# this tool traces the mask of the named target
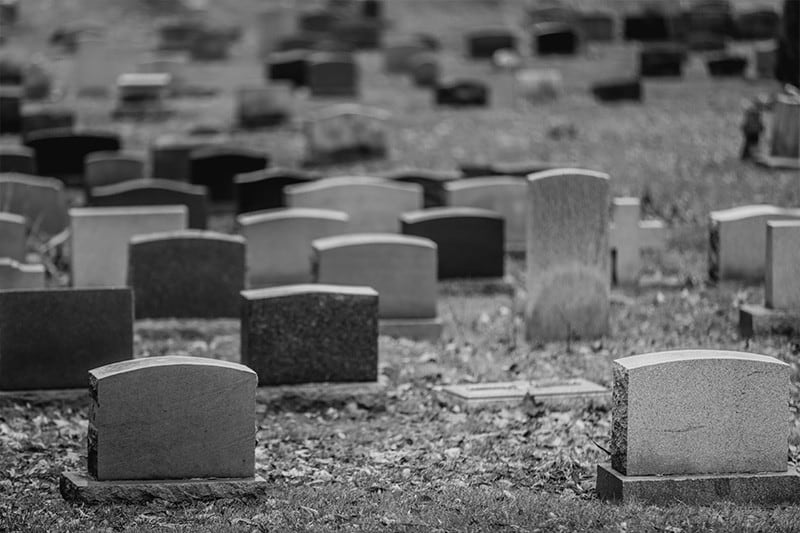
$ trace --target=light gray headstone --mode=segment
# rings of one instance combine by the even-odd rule
[[[765,288],[765,302],[767,307],[775,309],[800,310],[800,220],[788,220],[784,221],[770,221],[766,222],[767,240]]]
[[[0,211],[0,258],[7,258],[19,261],[24,261],[26,254],[26,246],[27,238],[26,221],[24,217],[16,214]]]

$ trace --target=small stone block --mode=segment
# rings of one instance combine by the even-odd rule
[[[63,472],[59,482],[59,489],[62,496],[66,501],[75,503],[96,504],[121,503],[140,504],[154,500],[161,500],[175,503],[226,498],[234,498],[255,497],[263,493],[266,486],[265,480],[259,476],[243,478],[192,479],[166,480],[98,481],[85,474],[74,472]]]
[[[762,305],[752,304],[743,304],[739,310],[739,321],[738,328],[741,338],[750,338],[762,335],[777,334],[789,335],[800,330],[800,310],[792,311],[770,309]]]
[[[627,503],[635,500],[641,503],[650,504],[688,503],[694,505],[707,505],[720,500],[742,503],[769,505],[800,502],[800,475],[793,469],[783,472],[736,474],[648,476],[624,476],[608,465],[598,465],[596,491],[599,499]]]
[[[440,339],[442,331],[442,322],[440,318],[433,318],[429,319],[383,319],[379,320],[379,335],[387,336],[397,338],[405,338],[416,341],[423,341],[436,342]]]
[[[568,400],[598,399],[607,400],[610,396],[610,391],[604,387],[581,378],[575,379],[535,381],[519,381],[492,383],[455,385],[444,387],[443,391],[455,400],[466,406],[474,406],[516,403],[521,401],[527,396],[531,396],[535,401],[548,402],[556,402]]]

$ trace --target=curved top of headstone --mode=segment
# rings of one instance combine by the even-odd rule
[[[326,284],[310,284],[297,284],[241,291],[242,297],[250,300],[306,294],[340,294],[366,296],[378,296],[378,292],[371,287],[365,286],[357,286]]]
[[[324,251],[337,248],[352,247],[356,246],[389,244],[405,246],[422,247],[436,249],[437,245],[431,240],[426,238],[406,235],[383,233],[362,233],[358,234],[350,234],[327,237],[316,239],[312,242],[312,247],[318,251]]]
[[[237,222],[241,225],[250,225],[282,220],[295,219],[323,219],[335,221],[348,222],[350,217],[346,212],[326,209],[308,208],[297,207],[299,208],[282,208],[270,209],[244,214],[237,217]]]
[[[723,222],[757,217],[779,215],[787,215],[800,217],[800,208],[784,208],[769,204],[755,204],[753,205],[739,206],[727,209],[712,211],[709,215],[712,220]]]
[[[517,176],[487,176],[485,177],[478,177],[455,181],[444,184],[445,189],[449,191],[457,191],[469,189],[476,189],[501,186],[526,186],[525,179]]]
[[[193,185],[173,180],[154,178],[143,178],[139,179],[129,180],[114,184],[95,187],[91,190],[91,197],[97,197],[106,196],[141,190],[153,190],[168,191],[206,196],[207,194],[207,187],[200,185]]]
[[[718,350],[675,350],[671,351],[658,352],[621,358],[613,361],[627,369],[633,369],[651,366],[683,362],[691,360],[743,360],[784,366],[788,366],[788,364],[773,357],[745,352]]]
[[[51,128],[36,130],[27,135],[25,139],[25,144],[27,145],[32,142],[36,142],[45,140],[67,138],[80,138],[87,139],[89,138],[107,140],[121,144],[119,134],[111,131],[95,129],[65,127],[67,128]]]
[[[446,182],[458,180],[463,177],[461,172],[457,170],[442,170],[422,169],[410,167],[401,167],[384,172],[379,175],[380,179],[403,181],[407,180],[410,181],[417,179]]]
[[[184,213],[188,215],[188,208],[184,205],[164,205],[160,206],[131,206],[109,207],[95,207],[69,208],[69,216],[92,216],[131,215],[141,215],[164,214]]]
[[[144,156],[128,151],[97,151],[87,154],[85,159],[86,163],[111,160],[109,161],[131,161],[144,164]]]
[[[478,218],[498,220],[503,220],[503,216],[497,212],[481,208],[454,206],[437,207],[403,213],[400,217],[402,222],[410,224],[425,222],[432,220],[450,219],[459,218]]]
[[[200,159],[220,157],[227,157],[231,156],[267,160],[269,155],[265,152],[245,147],[226,144],[221,145],[201,146],[193,150],[190,154],[190,159],[194,161]]]
[[[213,231],[190,229],[184,230],[170,231],[137,235],[133,236],[130,241],[130,245],[136,245],[155,242],[160,242],[172,240],[192,240],[221,241],[245,245],[246,240],[243,236],[226,234]]]
[[[4,212],[0,211],[0,222],[13,223],[22,224],[20,225],[25,225],[26,221],[25,217],[18,214],[8,212]]]
[[[34,151],[30,147],[18,145],[0,145],[0,155],[28,156],[33,157]]]
[[[541,182],[546,180],[557,179],[567,176],[574,177],[583,177],[604,180],[608,181],[610,178],[608,174],[590,170],[575,168],[560,168],[534,173],[526,177],[529,183]]]
[[[301,169],[285,168],[277,168],[272,168],[262,169],[250,172],[237,174],[234,179],[236,184],[245,184],[259,182],[265,180],[279,179],[284,178],[308,181],[312,181],[322,177],[317,173]]]
[[[90,370],[89,372],[93,380],[98,381],[116,377],[121,375],[146,369],[154,369],[172,366],[197,366],[211,369],[228,370],[250,375],[256,380],[256,373],[251,369],[243,365],[227,361],[199,357],[170,355],[166,356],[149,357],[117,362]]]
[[[342,187],[349,187],[353,186],[381,188],[386,190],[410,192],[415,193],[422,194],[423,189],[420,185],[412,183],[400,183],[379,178],[371,177],[349,176],[341,176],[318,180],[311,183],[288,186],[284,189],[286,193],[299,194],[325,190]]]
[[[530,174],[550,170],[562,168],[576,168],[575,163],[553,162],[548,162],[537,160],[528,160],[526,161],[504,162],[494,162],[491,166],[495,174],[522,177],[526,177]]]
[[[8,257],[0,257],[0,268],[11,268],[22,272],[39,273],[44,273],[45,269],[43,264],[23,263]],[[43,286],[40,290],[46,290]],[[3,290],[9,290],[8,288]]]

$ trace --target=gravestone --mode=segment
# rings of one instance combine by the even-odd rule
[[[410,62],[409,73],[411,79],[415,86],[427,88],[434,87],[438,84],[440,77],[441,69],[438,57],[435,53],[429,52],[421,52],[414,55]]]
[[[51,104],[31,103],[23,105],[21,120],[21,133],[23,140],[34,132],[41,130],[64,128],[70,129],[74,128],[75,120],[75,112],[71,109],[56,107]]]
[[[308,87],[308,71],[309,59],[311,52],[305,49],[296,49],[282,52],[275,52],[269,55],[266,67],[266,73],[269,81],[285,81],[290,83],[295,88]]]
[[[405,168],[398,168],[379,174],[381,179],[405,183],[411,183],[420,185],[423,189],[424,200],[423,201],[423,207],[427,208],[432,207],[441,207],[446,205],[445,192],[445,185],[449,182],[457,180],[461,178],[461,173],[457,171],[438,171],[425,169]]]
[[[500,214],[488,210],[469,207],[440,207],[404,213],[400,218],[402,234],[431,239],[437,246],[438,279],[487,278],[503,278],[505,273],[504,264],[504,219]]]
[[[19,173],[31,175],[36,175],[36,162],[34,156],[34,152],[29,148],[24,146],[4,145],[0,145],[0,173]]]
[[[417,38],[403,38],[386,43],[383,49],[383,65],[384,71],[388,74],[404,74],[410,72],[414,57],[418,54],[428,52],[429,48]]]
[[[182,205],[188,209],[188,227],[195,229],[206,229],[208,215],[207,198],[207,191],[205,187],[186,184],[170,180],[154,179],[147,178],[128,181],[121,183],[90,189],[88,201],[91,207],[149,206]]]
[[[765,295],[764,305],[743,304],[739,309],[739,332],[742,337],[749,338],[762,333],[791,333],[800,331],[800,220],[775,220],[766,222]]]
[[[673,36],[672,25],[670,18],[666,13],[655,10],[650,10],[636,13],[629,13],[624,16],[623,23],[623,33],[625,41],[658,42],[663,42],[672,40]]]
[[[187,88],[186,81],[186,73],[188,61],[188,57],[182,53],[176,53],[169,55],[160,55],[150,60],[139,63],[136,67],[137,72],[147,74],[164,74],[169,75],[167,93],[174,96],[180,95]]]
[[[89,372],[89,390],[92,400],[89,412],[88,461],[87,473],[63,472],[59,484],[60,492],[66,501],[97,504],[118,503],[142,503],[156,499],[179,503],[226,498],[239,498],[256,495],[264,490],[264,480],[255,475],[255,392],[258,377],[251,369],[235,363],[188,356],[165,356],[140,359],[95,368]]]
[[[150,156],[152,167],[151,175],[155,178],[179,181],[189,181],[190,175],[190,156],[192,152],[200,148],[212,146],[222,143],[227,140],[227,136],[219,134],[191,134],[189,135],[163,135],[158,137],[150,147]]]
[[[362,19],[360,20],[339,20],[330,35],[334,41],[342,43],[355,50],[377,50],[381,48],[383,28],[382,22],[380,21]]]
[[[296,33],[285,37],[279,40],[276,45],[276,53],[298,51],[306,51],[319,50],[320,46],[320,41],[323,37],[323,34],[304,32],[302,33]]]
[[[557,98],[562,91],[563,87],[563,80],[560,71],[556,69],[538,69],[524,68],[515,73],[515,84],[516,96],[523,98],[527,101],[537,103],[546,102]]]
[[[320,52],[312,54],[309,58],[307,69],[309,91],[312,97],[340,97],[357,98],[360,92],[359,85],[360,81],[359,68],[354,57],[348,54],[338,54]]]
[[[347,233],[349,217],[346,213],[327,209],[297,208],[275,209],[238,216],[237,221],[239,232],[247,241],[247,253],[246,258],[248,287],[261,287],[313,282],[311,255],[311,244],[315,239]]]
[[[0,291],[0,390],[69,389],[86,386],[86,372],[95,366],[133,358],[133,311],[132,294],[130,288],[109,288],[105,289],[49,289]]]
[[[790,413],[788,407],[790,366],[771,357],[740,352],[709,350],[683,350],[626,357],[615,361],[611,445],[611,464],[598,465],[596,490],[599,498],[661,505],[682,502],[704,505],[723,500],[754,504],[771,504],[800,501],[800,477],[787,463]]]
[[[777,60],[777,46],[775,41],[763,41],[755,44],[753,48],[754,52],[755,76],[760,79],[774,79],[776,70]]]
[[[193,43],[202,32],[202,22],[196,19],[185,17],[164,22],[156,29],[159,39],[158,50],[165,51],[189,51]]]
[[[709,49],[709,45],[716,50],[721,42],[723,47],[727,37],[734,34],[733,8],[728,0],[695,0],[685,14],[684,23],[688,32],[688,38],[689,46],[695,50]]]
[[[0,258],[7,258],[19,261],[24,261],[26,256],[27,242],[27,234],[26,219],[22,216],[12,213],[0,211]]]
[[[402,235],[372,233],[337,236],[318,239],[312,242],[314,282],[325,284],[367,286],[376,290],[379,295],[379,330],[382,335],[436,341],[441,334],[442,324],[437,315],[437,255],[435,243],[427,239]]]
[[[287,206],[284,190],[285,186],[308,183],[319,179],[319,175],[299,169],[275,168],[239,174],[234,179],[234,194],[236,202],[236,214],[279,208]]]
[[[272,6],[259,11],[256,16],[255,21],[258,39],[258,57],[262,59],[266,58],[270,53],[274,51],[278,40],[289,35],[296,30],[295,23],[292,10],[284,6]]]
[[[638,283],[642,269],[641,253],[645,250],[664,252],[667,244],[667,230],[663,222],[655,220],[640,221],[641,211],[641,203],[639,198],[629,197],[619,197],[613,199],[613,221],[609,229],[609,244],[612,260],[611,266],[612,280],[620,285]]]
[[[306,284],[247,291],[241,292],[242,310],[241,345],[243,363],[257,372],[261,386],[330,382],[376,382],[378,374],[378,292],[368,287]]]
[[[21,215],[27,221],[29,236],[41,243],[57,236],[64,236],[69,224],[67,209],[67,195],[62,182],[54,178],[48,178],[16,173],[2,173],[0,177],[0,203],[5,211]]]
[[[138,180],[144,178],[145,172],[145,161],[143,157],[132,153],[116,152],[95,152],[88,155],[85,162],[85,176],[84,181],[87,189],[133,180]]]
[[[590,42],[610,42],[615,40],[616,34],[616,19],[613,11],[595,10],[597,11],[582,11],[578,13],[578,24],[585,39]]]
[[[119,151],[122,143],[120,137],[116,133],[94,130],[72,129],[54,129],[36,131],[28,135],[25,139],[24,144],[34,150],[37,169],[40,175],[56,177],[69,184],[81,183],[84,177],[86,156],[94,152]]]
[[[260,170],[269,166],[269,156],[263,152],[235,146],[210,146],[204,148],[200,148],[190,153],[190,183],[197,185],[202,185],[208,188],[210,200],[214,202],[233,201],[233,180],[237,174]]]
[[[778,94],[775,100],[771,133],[770,152],[770,157],[790,160],[794,161],[794,168],[800,167],[800,97],[796,95]]]
[[[659,44],[650,44],[643,47],[639,52],[639,75],[642,77],[681,77],[683,73],[683,66],[687,57],[686,50],[682,45],[666,43]]]
[[[576,54],[580,45],[580,39],[576,31],[571,25],[559,22],[544,22],[533,25],[533,31],[534,53],[540,56],[557,55],[572,55]]]
[[[380,109],[368,108],[355,104],[339,104],[324,109],[303,124],[303,133],[306,143],[306,165],[321,165],[354,162],[360,160],[386,157],[388,153],[389,131],[388,125],[389,113]]]
[[[166,73],[125,73],[118,77],[116,83],[116,105],[112,112],[112,118],[165,118],[169,111],[166,105],[165,99],[171,88],[172,82],[170,74]]]
[[[509,29],[503,28],[497,29],[490,29],[476,30],[467,34],[466,39],[466,44],[467,56],[472,59],[490,59],[497,50],[517,50],[517,38]]]
[[[142,234],[132,237],[130,241],[127,277],[128,285],[134,289],[136,318],[235,318],[239,316],[239,292],[245,288],[245,240],[241,237],[206,231],[182,230],[162,233]]]
[[[734,20],[735,34],[736,38],[744,40],[764,40],[776,38],[779,34],[781,18],[779,13],[773,8],[761,6],[763,7],[755,7],[745,10],[737,10],[734,16]]]
[[[323,9],[315,9],[299,14],[298,21],[298,26],[300,31],[320,33],[324,33],[332,30],[336,20],[333,14]]]
[[[228,59],[231,45],[234,39],[234,34],[239,28],[225,27],[204,27],[201,31],[192,41],[189,50],[191,59],[195,61],[223,61]]]
[[[493,211],[503,216],[505,229],[505,251],[513,253],[524,252],[526,239],[527,185],[523,178],[499,176],[498,177],[476,178],[445,183],[446,199],[446,205],[478,208]]]
[[[766,221],[771,220],[800,220],[800,209],[782,208],[770,205],[749,205],[711,212],[709,216],[710,221],[709,232],[709,277],[713,282],[733,279],[755,281],[759,282],[764,279],[766,250]]]
[[[238,89],[236,95],[236,116],[239,126],[246,129],[251,129],[275,126],[284,122],[291,116],[291,88],[284,84],[276,83],[266,87],[247,87]]]
[[[711,77],[744,77],[748,64],[748,59],[744,55],[733,53],[724,52],[706,56],[706,65],[708,72]]]
[[[602,336],[609,331],[609,295],[610,285],[608,219],[609,191],[609,178],[607,174],[579,169],[560,169],[533,174],[528,179],[527,245],[527,299],[526,308],[527,338],[539,342],[579,337],[584,339]]]
[[[46,274],[44,265],[40,264],[25,264],[9,258],[4,257],[0,257],[0,290],[19,289],[36,289],[45,288],[46,282]]]
[[[73,208],[69,210],[71,235],[71,261],[72,287],[105,287],[126,286],[128,263],[128,247],[130,239],[136,235],[186,229],[188,214],[186,206],[170,206]]]
[[[439,106],[464,107],[485,107],[489,106],[490,92],[489,86],[480,80],[458,80],[441,83],[435,87],[435,103]]]
[[[596,99],[602,102],[620,102],[624,101],[641,102],[643,99],[643,88],[641,78],[637,77],[621,78],[610,79],[599,82],[593,84],[591,90]]]
[[[423,194],[422,187],[416,184],[391,182],[375,178],[355,177],[323,178],[310,184],[287,186],[285,190],[288,205],[292,207],[301,207],[321,209],[332,209],[345,212],[349,217],[347,233],[400,233],[399,217],[403,213],[423,208]]]
[[[21,87],[0,85],[0,134],[17,134],[21,132],[22,128],[22,111],[23,91]]]

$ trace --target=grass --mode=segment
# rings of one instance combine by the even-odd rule
[[[86,506],[64,504],[56,488],[62,470],[85,468],[87,401],[0,402],[0,530],[57,531],[113,530],[148,531],[800,531],[799,507],[761,508],[723,504],[708,507],[608,505],[593,498],[595,464],[606,461],[611,419],[606,406],[590,405],[551,409],[532,403],[467,412],[446,402],[440,388],[449,383],[580,376],[611,386],[611,360],[659,350],[696,347],[745,350],[775,356],[792,365],[790,464],[799,462],[800,339],[773,336],[745,343],[735,332],[736,304],[762,301],[762,287],[733,284],[705,285],[707,211],[750,202],[800,206],[800,176],[795,172],[771,172],[738,162],[740,100],[778,88],[770,81],[708,80],[700,59],[694,57],[682,81],[647,81],[645,105],[600,106],[587,93],[591,81],[607,75],[628,73],[635,64],[635,47],[628,45],[593,46],[576,60],[530,61],[531,66],[560,69],[565,87],[559,99],[547,105],[512,105],[507,77],[484,64],[465,63],[461,53],[463,27],[518,21],[518,2],[391,0],[394,31],[427,31],[442,36],[445,71],[452,76],[478,76],[490,80],[495,105],[489,110],[448,111],[431,108],[429,94],[381,73],[378,54],[360,57],[364,81],[363,102],[393,111],[390,160],[326,169],[331,175],[368,173],[401,165],[450,169],[461,159],[489,159],[570,161],[611,174],[613,195],[649,195],[653,200],[650,214],[662,215],[671,225],[670,250],[662,257],[648,258],[648,269],[677,273],[688,282],[685,290],[625,292],[626,300],[612,306],[611,335],[598,341],[530,345],[522,338],[519,300],[447,292],[438,302],[446,333],[437,345],[381,338],[379,369],[386,393],[376,397],[328,402],[274,401],[257,404],[257,473],[269,481],[263,495],[250,501],[227,500],[210,503]],[[221,88],[218,97],[176,101],[177,115],[167,123],[107,123],[111,101],[75,100],[82,124],[120,129],[128,147],[144,151],[158,133],[181,130],[194,123],[231,123],[235,86],[261,82],[261,66],[253,59],[254,41],[246,37],[229,63],[189,66],[190,81]],[[153,13],[138,3],[106,0],[31,0],[23,5],[23,24],[11,33],[9,51],[29,57],[57,24],[86,16],[115,23],[113,37],[129,43],[152,35]],[[136,324],[135,349],[137,357],[176,353],[238,360],[239,336],[237,321],[149,321]],[[297,122],[276,130],[232,134],[235,142],[266,149],[278,165],[296,164],[304,152]],[[213,15],[224,22],[247,19],[260,3],[248,0],[222,0],[211,5]],[[563,122],[577,125],[577,139],[555,140],[547,132]],[[67,80],[73,59],[51,55],[46,61]],[[507,266],[519,289],[524,287],[524,264],[510,259]],[[299,97],[296,112],[298,119],[323,103]],[[225,215],[212,219],[212,227],[229,231],[232,217]],[[574,2],[623,10],[623,2]]]

